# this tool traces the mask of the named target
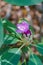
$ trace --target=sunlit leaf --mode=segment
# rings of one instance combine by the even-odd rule
[[[13,33],[13,34],[17,36],[15,37],[21,38],[21,34],[17,33],[16,30],[17,30],[16,26],[9,21],[7,20],[3,20],[2,22],[4,25],[5,30],[9,32],[9,33]]]
[[[14,24],[7,20],[3,20],[2,22],[4,26],[4,27],[7,31],[13,33],[11,32],[15,33],[16,27]]]
[[[30,59],[28,63],[28,65],[43,65],[40,59],[34,54],[32,54],[31,56],[30,54]]]
[[[4,44],[15,44],[20,41],[18,38],[11,36],[13,35],[6,34],[4,40]]]
[[[21,52],[19,51],[18,53],[18,48],[13,48],[15,49],[11,49],[7,52],[3,54],[1,58],[2,60],[2,64],[0,65],[17,65],[19,61],[21,56]]]
[[[43,55],[43,43],[38,43],[40,44],[35,44],[37,45],[36,48],[37,49],[39,53]]]
[[[4,1],[14,5],[23,6],[28,5],[29,6],[37,4],[43,2],[43,0],[4,0]]]

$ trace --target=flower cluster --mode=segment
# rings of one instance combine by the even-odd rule
[[[31,32],[29,28],[30,25],[27,23],[29,22],[23,21],[22,22],[17,24],[17,30],[15,30],[19,33],[23,33],[21,34],[29,35],[27,34],[31,35]]]

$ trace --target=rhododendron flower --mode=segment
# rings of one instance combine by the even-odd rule
[[[22,33],[28,35],[26,34],[30,34],[31,36],[31,31],[29,29],[29,25],[26,21],[22,21],[24,22],[17,24],[17,29],[18,27],[17,31],[18,33]]]

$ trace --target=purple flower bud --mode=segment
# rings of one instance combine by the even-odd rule
[[[27,34],[31,35],[31,31],[30,30],[26,30],[28,31],[23,33],[27,36]]]
[[[29,29],[29,25],[26,21],[22,21],[24,22],[17,24],[17,28],[18,28],[16,32],[26,34],[26,35],[29,34],[31,35],[31,31]]]

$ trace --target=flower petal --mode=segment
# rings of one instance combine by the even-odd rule
[[[16,30],[17,33],[22,33],[22,31],[20,30]]]
[[[17,24],[17,28],[23,32],[27,31],[29,28],[29,26],[27,22],[23,22],[19,24]]]

